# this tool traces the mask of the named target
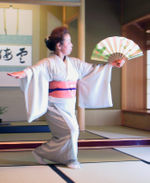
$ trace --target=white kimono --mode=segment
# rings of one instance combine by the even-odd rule
[[[60,163],[67,164],[73,161],[77,161],[77,144],[79,133],[78,125],[75,114],[75,109],[76,97],[68,98],[56,98],[48,95],[49,82],[54,81],[77,81],[78,85],[79,95],[79,106],[85,108],[99,108],[110,107],[112,106],[111,91],[110,86],[112,65],[107,64],[103,66],[99,65],[94,65],[86,63],[75,58],[66,57],[66,64],[58,56],[53,54],[48,58],[42,60],[36,65],[26,69],[25,70],[27,77],[21,80],[21,87],[24,92],[26,105],[27,115],[28,121],[31,122],[37,118],[41,116],[47,112],[47,120],[53,137],[49,142],[35,149],[36,153],[40,156],[49,160],[54,161]]]

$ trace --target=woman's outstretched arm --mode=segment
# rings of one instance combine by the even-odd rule
[[[26,76],[26,72],[24,71],[19,71],[17,72],[7,73],[7,75],[8,75],[15,78],[20,79],[21,78],[25,78]]]

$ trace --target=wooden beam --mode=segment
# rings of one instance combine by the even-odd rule
[[[144,21],[148,19],[150,19],[150,14],[148,14],[142,17],[129,22],[123,25],[124,29],[125,28],[136,23]]]
[[[132,24],[135,25],[140,31],[145,32],[145,29],[136,22]]]
[[[0,2],[5,3],[17,3],[32,4],[36,4],[47,5],[62,6],[80,6],[80,2],[65,2],[64,0],[64,2],[60,0],[61,1],[48,1],[34,0],[0,0]]]
[[[62,21],[63,25],[66,25],[66,8],[67,7],[63,6],[63,10]]]
[[[81,0],[81,4],[79,13],[78,24],[78,57],[83,61],[85,61],[85,0]],[[81,131],[85,130],[85,112],[84,108],[82,108],[78,107],[78,119],[79,127]]]
[[[66,21],[67,26],[68,25],[73,21],[77,19],[78,19],[78,14],[80,13],[77,13],[75,14],[68,19]]]

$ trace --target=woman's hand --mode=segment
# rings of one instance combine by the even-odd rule
[[[7,73],[7,75],[8,75],[15,78],[20,79],[21,78],[25,78],[26,77],[26,73],[23,71],[19,71],[17,72]]]
[[[119,59],[121,60],[116,60],[110,63],[111,65],[117,67],[117,68],[121,68],[124,64],[126,60],[124,59]]]

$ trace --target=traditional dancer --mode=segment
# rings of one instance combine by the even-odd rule
[[[77,85],[78,83],[79,95],[79,106],[82,107],[98,108],[103,107],[111,107],[112,103],[110,86],[112,66],[121,67],[124,63],[124,61],[117,61],[104,65],[95,65],[84,62],[76,58],[69,57],[73,46],[71,41],[71,37],[66,27],[59,27],[54,29],[51,34],[45,41],[47,48],[52,51],[51,55],[47,58],[45,58],[37,63],[36,65],[29,67],[22,71],[10,73],[7,74],[21,80],[21,89],[24,91],[28,121],[31,122],[46,113],[46,118],[53,137],[46,143],[36,148],[32,153],[39,163],[46,164],[45,159],[66,165],[67,167],[74,168],[80,168],[80,164],[77,157],[78,151],[78,143],[79,129],[75,114],[76,92]]]

